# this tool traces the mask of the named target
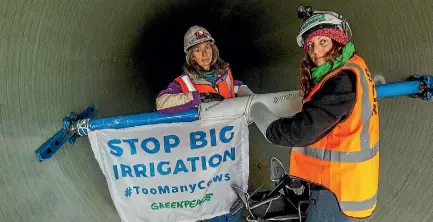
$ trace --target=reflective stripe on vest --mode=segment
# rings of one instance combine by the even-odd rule
[[[190,92],[195,91],[196,91],[196,90],[193,84],[187,75],[182,76],[181,78],[186,85],[188,89]]]
[[[344,211],[361,211],[371,209],[376,204],[377,198],[377,192],[373,197],[364,201],[357,202],[351,201],[339,201],[341,209]]]
[[[234,93],[234,87],[232,84],[232,77],[230,69],[228,69],[225,78],[217,83],[217,88],[212,87],[212,85],[204,83],[205,84],[201,84],[195,83],[193,82],[188,75],[184,75],[177,78],[176,79],[176,80],[180,85],[182,89],[183,93],[194,91],[197,91],[201,93],[208,92],[218,93],[226,98],[231,98],[235,96]]]
[[[361,148],[361,151],[357,152],[350,152],[334,151],[322,149],[313,148],[309,147],[294,147],[293,149],[306,155],[317,159],[335,162],[339,162],[356,163],[363,162],[371,159],[378,153],[379,149],[379,145],[377,144],[371,149],[365,149]]]
[[[227,77],[225,79],[227,86],[229,90],[231,96],[233,94],[232,89],[232,84],[230,78],[230,77],[228,74]]]
[[[361,58],[355,56],[346,63],[344,68],[351,70],[357,73],[357,78],[362,89],[360,97],[357,90],[357,101],[355,106],[360,107],[360,113],[355,110],[356,116],[352,113],[345,121],[341,122],[341,126],[333,129],[328,135],[311,145],[306,147],[293,147],[290,163],[290,175],[312,182],[318,183],[324,186],[333,192],[337,197],[341,210],[348,216],[359,218],[364,218],[370,216],[372,211],[375,209],[377,200],[377,193],[379,154],[379,148],[378,137],[374,137],[372,141],[376,144],[371,144],[370,132],[378,132],[378,117],[372,117],[373,112],[377,111],[376,104],[372,104],[370,100],[376,101],[376,99],[370,97],[370,75],[365,67],[366,73],[362,66],[352,61],[357,60],[362,62]],[[339,70],[329,74],[319,84],[324,84],[326,80],[339,73]],[[318,85],[312,91],[305,101],[309,101],[320,86]],[[357,121],[362,122],[361,128],[357,131]],[[351,138],[351,133],[359,138],[359,145],[357,145],[358,139]],[[350,185],[351,181],[361,181],[359,184]],[[340,130],[349,129],[349,125],[351,130],[347,132]],[[362,181],[362,176],[367,177]],[[373,126],[369,125],[373,121]],[[349,146],[344,148],[344,144]]]

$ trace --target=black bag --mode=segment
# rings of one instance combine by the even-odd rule
[[[269,190],[259,191],[263,185],[251,194],[235,186],[233,188],[238,197],[238,199],[232,207],[231,212],[233,215],[245,206],[249,215],[246,217],[247,221],[261,222],[270,221],[302,221],[306,218],[306,214],[308,209],[309,203],[313,203],[310,197],[311,192],[309,184],[290,177],[286,174],[283,166],[279,160],[275,158],[271,158],[271,181],[275,182],[275,187]]]

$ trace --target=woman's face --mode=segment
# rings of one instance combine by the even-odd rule
[[[194,47],[193,49],[192,56],[193,54],[192,59],[200,65],[203,69],[208,70],[210,69],[210,64],[212,60],[212,50],[211,43],[209,42],[202,42]]]
[[[308,45],[308,53],[311,59],[316,66],[319,66],[326,62],[326,57],[328,52],[332,49],[333,45],[331,38],[324,36],[315,36],[307,43]]]

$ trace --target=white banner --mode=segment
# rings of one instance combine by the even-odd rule
[[[105,176],[112,199],[122,221],[193,221],[202,220],[229,213],[230,208],[237,198],[231,187],[235,185],[247,191],[249,170],[249,136],[246,118],[244,116],[237,118],[199,121],[184,123],[158,124],[121,129],[108,129],[89,132],[89,138],[93,151],[102,171]]]

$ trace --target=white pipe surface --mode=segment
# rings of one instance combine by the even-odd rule
[[[200,105],[199,109],[200,115],[200,119],[204,120],[225,117],[239,117],[246,114],[249,122],[253,122],[250,116],[250,109],[252,105],[258,102],[263,103],[276,117],[288,117],[292,116],[301,110],[302,104],[302,98],[297,89],[293,91],[287,91],[274,93],[262,94],[255,94],[243,97],[237,97],[218,102],[205,103]]]

